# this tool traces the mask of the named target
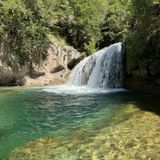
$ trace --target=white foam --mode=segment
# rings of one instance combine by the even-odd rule
[[[86,86],[72,86],[63,85],[59,86],[56,86],[44,88],[40,90],[40,91],[52,93],[59,94],[75,95],[83,94],[81,95],[86,94],[104,94],[106,93],[121,92],[126,90],[122,88],[115,89],[113,88],[114,89],[110,88],[105,89],[99,88],[89,88]]]

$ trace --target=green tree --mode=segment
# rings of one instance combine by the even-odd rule
[[[48,46],[48,40],[46,34],[47,29],[43,24],[39,22],[39,17],[37,20],[37,15],[35,15],[35,13],[36,9],[29,8],[23,1],[17,0],[0,0],[0,15],[1,15],[0,19],[1,25],[0,30],[2,34],[1,35],[1,43],[2,43],[8,48],[8,52],[6,56],[8,60],[8,63],[12,63],[14,62],[23,64],[28,61],[32,60],[36,62],[41,58],[39,57],[44,57],[46,53],[46,50]]]
[[[103,37],[100,42],[100,47],[103,47],[119,41],[125,41],[126,36],[127,36],[129,24],[130,12],[130,7],[131,3],[130,0],[121,0],[119,1],[115,0],[111,0],[113,1],[108,1],[108,4],[106,9],[107,11],[104,22],[101,27],[102,35]]]
[[[134,22],[133,28],[132,26],[128,32],[128,36],[126,40],[127,48],[127,68],[128,72],[139,69],[146,73],[148,75],[154,75],[159,74],[160,70],[158,66],[159,66],[160,62],[160,56],[159,52],[160,48],[159,44],[160,26],[160,22],[159,20],[160,16],[157,11],[156,8],[157,4],[158,6],[160,5],[158,1],[154,0],[146,0],[140,1],[136,0],[132,0],[131,11],[131,17]]]
[[[55,8],[58,9],[57,17],[58,21],[57,25],[59,28],[59,33],[63,36],[65,36],[69,43],[70,43],[80,50],[85,51],[89,53],[93,52],[96,48],[97,41],[98,42],[101,38],[101,33],[100,26],[104,19],[106,10],[106,6],[107,2],[104,0],[85,0],[87,1],[81,0],[74,1],[70,0],[63,0],[65,1],[58,2]]]

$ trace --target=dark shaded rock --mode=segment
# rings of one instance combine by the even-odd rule
[[[160,15],[160,3],[156,3],[155,5],[154,3],[154,12],[157,16]]]
[[[6,84],[8,86],[23,86],[25,84],[26,80],[24,77],[13,77],[11,81]]]
[[[29,76],[30,78],[35,79],[41,76],[44,76],[46,74],[44,72],[32,71],[31,72]]]
[[[153,94],[160,94],[160,81],[158,79],[154,79],[153,77],[149,79],[140,77],[136,77],[132,75],[127,75],[126,73],[124,81],[124,86],[125,88],[137,91],[145,92]]]
[[[58,65],[58,66],[54,68],[51,72],[52,74],[53,72],[53,74],[61,71],[65,69],[64,66],[60,65]]]
[[[22,86],[26,83],[26,79],[24,77],[20,77],[12,76],[8,78],[4,81],[5,80],[1,80],[0,82],[0,86]]]
[[[160,85],[160,77],[158,80],[158,77],[155,81],[157,85]]]
[[[25,85],[26,81],[27,80],[23,77],[19,78],[17,78],[16,81],[15,85],[17,86],[21,86]]]
[[[67,65],[68,69],[72,70],[78,63],[86,57],[87,57],[87,54],[85,53],[81,53],[81,54],[78,58],[74,58],[69,61]]]
[[[12,76],[13,77],[5,77],[5,80],[3,79],[0,80],[0,86],[16,86],[16,77]]]
[[[72,70],[80,61],[80,58],[75,59],[74,57],[67,65],[68,69]]]

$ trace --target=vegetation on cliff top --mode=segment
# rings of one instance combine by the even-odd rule
[[[127,72],[130,73],[138,69],[142,71],[144,77],[148,75],[152,75],[154,76],[160,74],[160,56],[159,52],[160,48],[159,43],[160,45],[160,20],[159,22],[160,14],[160,0],[123,0],[119,1],[115,0],[110,1],[102,0],[86,0],[88,1],[78,0],[75,1],[71,0],[48,0],[50,1],[42,0],[37,1],[35,0],[0,0],[0,41],[7,49],[6,59],[11,63],[15,62],[23,64],[26,62],[33,61],[38,62],[40,59],[45,58],[49,44],[48,34],[57,34],[61,36],[70,44],[79,50],[87,52],[89,54],[98,49],[115,42],[122,41],[126,43]]]
[[[0,36],[0,40],[8,51],[7,51],[6,55],[5,55],[8,60],[9,63],[13,62],[22,64],[28,61],[32,60],[37,61],[39,56],[42,56],[46,54],[46,49],[48,48],[48,44],[49,42],[46,36],[48,29],[43,22],[39,12],[40,12],[39,8],[41,8],[37,2],[32,0],[33,1],[27,0],[28,1],[18,0],[0,0]]]

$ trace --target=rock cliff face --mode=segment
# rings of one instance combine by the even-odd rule
[[[67,66],[74,59],[78,59],[80,55],[80,54],[77,50],[72,47],[65,44],[60,44],[53,40],[52,39],[50,46],[48,50],[46,59],[42,61],[38,64],[32,63],[32,66],[28,63],[24,64],[26,65],[20,66],[19,64],[9,65],[7,63],[5,59],[5,54],[7,54],[7,52],[5,48],[1,44],[0,57],[0,86],[14,86],[21,85],[30,86],[51,85],[56,85],[65,83],[67,79],[70,72],[70,71]]]

